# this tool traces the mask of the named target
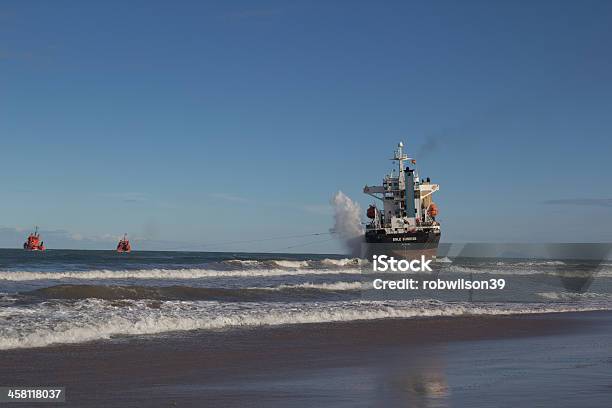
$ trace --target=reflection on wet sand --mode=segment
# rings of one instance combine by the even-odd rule
[[[448,398],[450,394],[450,389],[446,378],[445,367],[443,360],[444,353],[441,347],[431,353],[412,360],[404,368],[395,370],[379,378],[381,387],[387,390],[386,394],[390,404],[397,406],[424,408],[448,407]]]

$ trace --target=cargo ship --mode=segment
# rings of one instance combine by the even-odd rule
[[[23,245],[24,250],[31,251],[45,251],[46,249],[43,241],[41,241],[40,235],[38,232],[38,226],[36,226],[35,231],[28,236],[27,241]]]
[[[391,160],[396,161],[398,165],[397,174],[395,169],[383,179],[382,186],[365,186],[363,192],[382,202],[380,208],[373,204],[368,207],[366,214],[371,221],[366,225],[365,234],[368,255],[382,253],[413,259],[423,255],[429,258],[435,258],[441,234],[440,224],[436,219],[438,209],[432,198],[433,193],[439,190],[439,185],[431,182],[430,178],[420,179],[416,167],[416,160],[407,156],[403,151],[404,144],[400,142]]]
[[[124,234],[123,238],[118,242],[116,249],[117,252],[123,253],[127,253],[131,252],[131,247],[130,242],[127,238],[127,234]]]

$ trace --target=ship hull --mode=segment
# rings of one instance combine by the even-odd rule
[[[406,259],[417,259],[424,255],[427,258],[435,258],[437,254],[437,250],[440,239],[440,235],[439,231],[431,230],[421,230],[412,232],[392,233],[387,233],[383,230],[376,230],[372,231],[367,231],[365,235],[366,251],[366,257],[371,257],[374,255],[386,255]]]

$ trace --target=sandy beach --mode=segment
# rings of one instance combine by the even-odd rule
[[[387,320],[329,324],[293,325],[261,329],[240,329],[223,332],[193,332],[186,336],[170,334],[153,337],[120,338],[112,341],[1,351],[0,383],[7,385],[54,385],[66,387],[67,402],[60,406],[89,407],[191,407],[214,406],[241,407],[252,406],[304,407],[407,406],[430,407],[460,406],[483,407],[497,406],[582,407],[604,407],[612,397],[612,312],[590,312],[539,315]]]

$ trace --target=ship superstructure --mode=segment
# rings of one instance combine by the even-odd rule
[[[433,193],[439,190],[439,185],[432,183],[429,178],[420,179],[416,167],[416,161],[403,152],[404,144],[400,142],[392,160],[397,162],[399,169],[385,176],[381,186],[365,186],[363,192],[383,202],[381,209],[372,204],[367,211],[367,215],[371,222],[366,226],[365,241],[370,244],[399,244],[398,248],[403,251],[411,249],[429,256],[435,256],[441,232],[440,225],[436,218],[439,209],[432,200]]]

